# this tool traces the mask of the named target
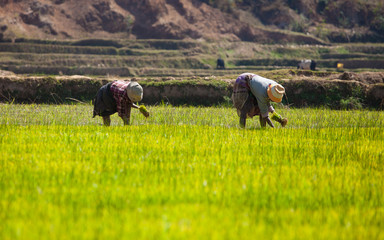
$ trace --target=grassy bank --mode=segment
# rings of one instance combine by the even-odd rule
[[[281,83],[285,87],[287,98],[283,98],[283,103],[292,105],[296,107],[305,107],[310,106],[314,107],[323,106],[335,109],[354,109],[371,108],[378,109],[383,108],[384,98],[382,91],[384,84],[384,73],[376,72],[353,73],[349,72],[340,73],[336,72],[291,70],[261,71],[251,71],[254,73]],[[100,87],[110,81],[117,80],[129,80],[134,78],[124,78],[116,76],[98,77],[78,76],[37,76],[15,75],[0,76],[0,101],[6,102],[29,103],[52,103],[59,104],[71,102],[71,99],[77,99],[86,102],[90,102],[96,94]],[[154,105],[167,102],[173,105],[193,105],[208,106],[224,104],[230,104],[233,84],[238,75],[243,72],[238,70],[224,76],[214,76],[200,77],[196,76],[188,77],[141,77],[135,78],[144,88],[144,94],[143,103]]]

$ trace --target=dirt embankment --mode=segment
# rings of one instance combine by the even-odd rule
[[[149,0],[145,1],[129,0],[86,0],[80,1],[58,0],[30,0],[18,1],[0,0],[0,39],[16,39],[25,37],[43,39],[72,39],[95,38],[166,39],[192,39],[250,41],[269,43],[270,42],[295,42],[311,44],[320,44],[324,42],[315,37],[302,34],[293,34],[274,30],[243,21],[235,14],[229,14],[200,1],[180,0]]]
[[[382,42],[384,38],[383,31],[383,16],[382,0],[361,1],[341,0],[334,1],[322,0],[276,0],[244,1],[214,0],[149,0],[142,1],[134,0],[84,0],[80,1],[62,0],[0,0],[0,39],[34,38],[47,39],[119,38],[141,39],[145,38],[166,39],[176,39],[237,40],[269,43],[274,42],[278,43],[291,42],[312,44],[324,42]]]
[[[380,109],[384,107],[384,73],[375,72],[357,73],[351,73],[347,72],[341,73],[283,70],[258,73],[268,78],[274,79],[285,86],[288,99],[285,103],[295,107],[316,106],[326,106],[334,108],[355,108],[368,107]],[[46,103],[62,103],[71,101],[75,99],[86,102],[92,100],[98,89],[103,85],[115,79],[99,78],[93,78],[81,76],[35,77],[31,77],[16,75],[9,72],[1,72],[0,77],[0,102]],[[193,77],[178,79],[172,77],[164,78],[135,78],[144,88],[144,96],[143,103],[150,104],[159,104],[163,102],[168,102],[174,105],[186,104],[191,105],[211,105],[225,103],[229,101],[232,90],[232,86],[236,76],[218,77]]]

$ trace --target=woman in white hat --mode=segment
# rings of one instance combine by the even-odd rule
[[[140,110],[140,111],[146,118],[150,115],[145,109],[134,104],[134,102],[138,102],[142,100],[143,94],[143,89],[139,83],[133,81],[129,82],[123,81],[113,81],[101,87],[97,93],[93,102],[94,106],[93,117],[98,115],[103,117],[103,121],[105,126],[110,126],[110,115],[111,115],[117,112],[123,121],[125,126],[130,124],[130,115],[132,107]]]
[[[240,126],[245,128],[246,122],[246,118],[256,115],[260,115],[260,123],[262,127],[265,127],[267,122],[271,127],[275,127],[268,114],[272,112],[272,119],[280,123],[283,128],[288,122],[287,118],[283,118],[278,114],[275,111],[270,102],[271,101],[278,103],[282,101],[283,95],[285,94],[285,90],[283,86],[272,80],[250,73],[244,73],[239,76],[236,81],[232,97],[235,107],[237,108],[240,119]],[[244,95],[243,101],[236,100],[236,96],[242,96],[238,93],[247,90],[249,96]]]

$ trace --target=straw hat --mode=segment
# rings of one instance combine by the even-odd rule
[[[267,92],[268,96],[273,102],[277,102],[278,103],[282,101],[283,96],[285,92],[285,90],[283,86],[279,84],[270,84],[268,87]]]
[[[130,82],[127,87],[127,94],[129,98],[132,102],[138,102],[142,100],[143,96],[143,89],[139,83],[135,82]]]

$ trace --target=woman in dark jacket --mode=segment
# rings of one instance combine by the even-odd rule
[[[110,115],[111,115],[117,112],[123,121],[125,126],[130,124],[130,115],[132,107],[140,110],[140,111],[145,117],[149,117],[149,113],[143,105],[139,107],[133,103],[138,102],[142,100],[143,94],[143,88],[136,82],[115,81],[107,84],[101,87],[97,93],[93,102],[94,104],[93,117],[98,115],[103,117],[103,121],[105,126],[110,126]]]

